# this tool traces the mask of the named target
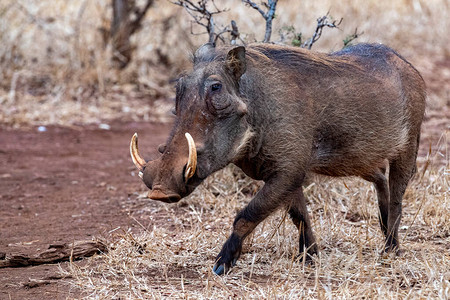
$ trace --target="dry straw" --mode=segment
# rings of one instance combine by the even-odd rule
[[[213,274],[211,269],[215,258],[230,231],[235,213],[245,205],[261,184],[250,181],[232,167],[214,174],[189,197],[175,205],[150,202],[139,194],[131,195],[125,204],[131,212],[139,211],[145,218],[136,220],[139,230],[118,229],[108,235],[109,252],[75,264],[60,272],[73,276],[68,283],[86,299],[158,299],[162,298],[213,299],[274,299],[321,298],[338,299],[383,298],[450,299],[450,271],[449,129],[448,124],[450,81],[449,49],[450,6],[447,0],[393,0],[345,1],[318,0],[314,1],[280,1],[274,23],[273,40],[279,39],[278,31],[284,26],[292,25],[307,36],[313,32],[315,19],[328,11],[336,18],[343,17],[342,31],[326,31],[315,49],[322,50],[338,50],[343,39],[356,28],[364,34],[359,41],[384,43],[397,49],[424,74],[429,90],[428,108],[422,135],[422,148],[419,160],[419,172],[410,184],[404,198],[404,213],[400,233],[404,253],[398,257],[380,256],[383,240],[377,219],[377,208],[374,189],[370,184],[358,179],[331,180],[327,178],[314,178],[306,188],[310,213],[320,249],[313,266],[303,264],[295,259],[298,250],[296,229],[281,210],[259,226],[246,242],[242,257],[230,274],[220,277]],[[110,45],[102,43],[101,29],[108,28],[111,14],[107,1],[64,1],[5,0],[0,2],[0,122],[12,126],[23,126],[29,124],[83,124],[115,119],[130,120],[171,120],[168,114],[172,104],[166,100],[173,92],[167,82],[187,66],[189,53],[203,41],[201,36],[190,36],[189,17],[180,9],[164,1],[158,1],[148,14],[141,31],[133,37],[136,50],[133,62],[124,71],[118,72],[109,65]],[[262,40],[264,23],[258,13],[235,1],[215,1],[219,6],[231,8],[228,14],[216,19],[226,25],[234,18],[246,40]]]
[[[68,1],[2,0],[0,4],[0,86],[0,122],[12,126],[56,124],[69,125],[73,124],[94,123],[115,119],[130,120],[150,120],[169,121],[171,103],[164,100],[173,96],[173,90],[169,82],[189,66],[189,56],[195,48],[207,40],[206,36],[189,34],[191,28],[189,15],[168,1],[158,1],[150,8],[139,32],[132,37],[132,43],[136,47],[133,60],[126,69],[119,72],[111,66],[111,45],[104,42],[107,31],[110,27],[112,13],[109,1]],[[436,74],[436,92],[444,97],[438,99],[430,94],[431,105],[437,108],[447,101],[448,96],[440,83],[450,81],[450,73],[433,70],[449,55],[450,3],[445,0],[407,0],[401,1],[379,0],[361,1],[347,0],[339,3],[329,0],[310,1],[279,1],[273,26],[272,41],[280,41],[280,30],[288,26],[294,26],[296,32],[302,32],[304,37],[309,37],[313,34],[317,17],[325,15],[329,11],[333,19],[345,18],[338,29],[324,31],[321,40],[314,46],[316,50],[328,51],[341,49],[345,38],[357,28],[364,33],[357,41],[364,42],[381,42],[397,49],[425,74]],[[217,7],[228,8],[228,12],[215,16],[217,25],[226,25],[236,19],[242,39],[250,42],[263,40],[265,22],[257,11],[245,6],[238,0],[216,0]]]
[[[447,219],[450,214],[448,171],[449,166],[432,163],[436,156],[448,155],[444,148],[448,141],[446,135],[428,159],[431,163],[425,171],[423,165],[411,183],[404,198],[404,213],[400,233],[403,253],[399,256],[381,256],[383,237],[378,225],[375,192],[371,185],[359,179],[332,180],[318,176],[306,189],[313,226],[320,248],[320,254],[314,258],[314,265],[307,265],[295,259],[298,249],[296,228],[285,215],[285,211],[280,211],[261,224],[245,243],[242,257],[229,274],[221,277],[212,273],[212,266],[215,258],[231,229],[234,213],[248,202],[252,192],[260,184],[246,178],[233,166],[213,175],[190,196],[176,205],[170,205],[151,202],[137,194],[131,196],[127,205],[130,212],[139,207],[147,212],[149,217],[139,220],[139,232],[124,231],[109,238],[110,252],[91,259],[81,267],[72,263],[70,269],[61,271],[74,277],[70,284],[88,298],[172,298],[203,299],[322,298],[337,299],[384,298],[430,298],[447,299],[450,295],[450,224]]]

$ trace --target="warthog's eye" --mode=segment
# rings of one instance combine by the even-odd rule
[[[216,83],[212,84],[210,88],[212,92],[220,91],[222,87],[222,84],[220,83]]]

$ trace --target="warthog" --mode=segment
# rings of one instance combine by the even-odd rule
[[[300,254],[306,251],[306,258],[318,252],[301,185],[309,172],[333,176],[358,176],[374,184],[377,192],[380,224],[385,237],[385,251],[397,250],[399,245],[398,232],[402,207],[402,197],[409,181],[416,169],[415,164],[419,143],[420,129],[424,113],[426,95],[424,82],[418,71],[395,51],[383,45],[362,44],[329,54],[319,53],[297,48],[268,44],[216,48],[209,43],[197,49],[193,59],[193,70],[181,77],[176,83],[176,120],[166,144],[159,147],[160,158],[147,162],[139,155],[136,134],[132,138],[130,148],[132,159],[149,191],[149,198],[166,202],[176,202],[191,193],[207,176],[231,163],[241,168],[248,176],[266,182],[263,187],[235,219],[232,233],[218,255],[213,269],[218,275],[227,272],[240,256],[243,241],[257,225],[278,208],[285,206],[298,229]],[[389,164],[389,181],[384,173]]]

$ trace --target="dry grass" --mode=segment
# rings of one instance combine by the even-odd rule
[[[139,233],[123,232],[110,239],[110,253],[90,259],[83,267],[73,263],[68,270],[60,271],[75,278],[69,282],[87,298],[112,299],[124,298],[131,299],[179,298],[190,299],[227,299],[231,298],[252,299],[309,298],[348,299],[373,298],[448,299],[450,295],[450,196],[447,136],[443,137],[411,183],[404,197],[404,213],[400,232],[403,253],[397,257],[390,256],[380,257],[384,238],[378,226],[376,196],[373,186],[359,179],[330,180],[318,177],[306,189],[314,230],[320,246],[320,253],[313,267],[294,260],[298,250],[298,233],[282,210],[261,224],[247,240],[241,258],[229,274],[221,277],[211,273],[214,259],[230,231],[234,214],[250,200],[249,192],[255,190],[258,184],[245,178],[232,166],[213,175],[190,196],[175,206],[151,202],[137,194],[131,197],[128,204],[130,211],[145,210],[147,217],[136,221],[141,227]],[[435,163],[441,155],[447,156],[447,165]]]
[[[68,270],[60,270],[73,276],[69,283],[86,298],[110,299],[127,298],[300,298],[450,298],[450,245],[449,156],[450,70],[449,53],[450,3],[445,0],[392,0],[345,1],[317,0],[313,1],[280,1],[275,19],[273,40],[279,40],[278,31],[284,26],[292,25],[308,37],[315,27],[315,19],[330,10],[332,17],[344,17],[341,31],[328,30],[314,49],[326,51],[340,49],[343,39],[356,28],[364,33],[360,42],[381,42],[396,48],[423,73],[429,87],[428,109],[423,132],[423,149],[433,148],[428,155],[422,150],[419,160],[419,173],[411,183],[404,198],[404,215],[400,234],[404,253],[396,258],[379,256],[383,242],[377,219],[377,209],[374,190],[371,185],[356,179],[332,180],[318,178],[307,189],[310,214],[321,251],[312,267],[293,260],[298,250],[296,230],[282,210],[260,225],[246,243],[242,257],[231,273],[223,277],[215,276],[211,270],[215,257],[230,231],[235,213],[247,203],[259,184],[244,178],[231,167],[212,175],[193,195],[176,205],[168,205],[152,202],[137,194],[130,197],[127,204],[131,212],[138,210],[148,217],[135,221],[143,226],[138,232],[121,229],[111,233],[109,253],[86,260],[83,266],[73,262]],[[107,1],[70,1],[2,0],[0,8],[0,124],[17,127],[31,125],[59,124],[66,125],[104,122],[112,119],[133,120],[169,120],[167,114],[172,104],[165,99],[174,95],[167,81],[189,65],[188,54],[205,40],[205,36],[191,36],[188,16],[181,10],[161,0],[149,11],[142,30],[133,38],[136,50],[133,62],[122,72],[115,71],[109,63],[110,45],[104,45],[100,29],[109,26],[111,12]],[[262,40],[264,26],[258,13],[241,5],[239,0],[223,1],[216,3],[233,9],[216,22],[226,24],[234,18],[247,41]]]
[[[170,105],[163,105],[163,101],[153,103],[158,99],[166,99],[173,96],[173,90],[168,82],[189,65],[189,55],[197,46],[206,41],[206,35],[190,36],[190,18],[182,9],[163,0],[157,1],[147,14],[142,30],[131,38],[136,48],[133,62],[123,71],[119,72],[113,69],[109,59],[111,50],[110,45],[104,43],[102,32],[111,25],[111,10],[109,1],[67,1],[5,0],[0,3],[0,110],[0,123],[12,126],[59,124],[65,125],[100,122],[120,118],[124,120],[166,120]],[[450,3],[445,0],[407,0],[401,1],[379,0],[361,1],[347,0],[338,4],[330,0],[311,1],[280,1],[275,19],[272,41],[280,40],[279,30],[286,26],[293,26],[306,37],[311,36],[315,27],[316,18],[328,12],[337,19],[343,17],[342,30],[326,30],[314,49],[325,51],[336,50],[342,48],[342,40],[357,27],[359,32],[365,32],[358,41],[365,42],[381,42],[396,48],[424,72],[435,73],[434,65],[449,57]],[[217,17],[216,23],[224,25],[235,19],[244,38],[248,41],[261,40],[264,33],[264,23],[259,13],[245,6],[238,0],[216,0],[219,7],[230,8],[229,12]],[[445,80],[450,78],[448,71],[438,75]],[[448,98],[448,89],[439,91]],[[440,106],[440,99],[435,106]]]

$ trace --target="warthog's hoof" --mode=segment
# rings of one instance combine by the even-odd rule
[[[309,254],[311,253],[305,253],[304,252],[297,254],[295,257],[295,261],[301,263],[304,261],[305,265],[314,265],[314,262],[313,255],[315,255],[318,253]]]
[[[218,275],[222,275],[228,273],[231,268],[231,267],[236,265],[237,258],[236,258],[232,261],[231,265],[224,264],[220,264],[216,263],[213,268],[213,271]]]
[[[222,247],[222,249],[216,259],[216,262],[213,268],[213,270],[217,275],[221,275],[228,272],[230,268],[236,264],[236,262],[240,255],[242,247],[242,243],[240,238],[236,234],[232,234]]]
[[[402,255],[404,251],[397,246],[393,247],[386,246],[382,252],[381,251],[380,256],[385,257],[390,256],[388,255],[393,254],[394,256],[398,256]]]
[[[225,265],[214,265],[213,270],[217,275],[221,275],[224,274],[225,270]]]

